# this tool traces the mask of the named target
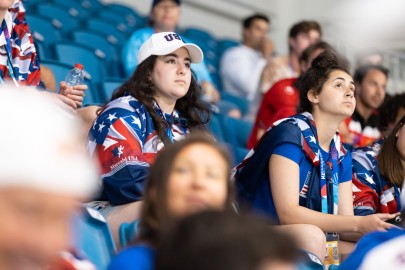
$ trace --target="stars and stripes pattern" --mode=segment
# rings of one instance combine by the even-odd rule
[[[353,162],[352,163],[353,176],[352,185],[354,211],[355,215],[368,215],[376,213],[395,213],[400,211],[399,188],[388,181],[381,175],[378,166],[378,155],[383,141],[380,140],[370,146],[355,149],[352,153]]]
[[[303,187],[300,192],[300,205],[305,206],[311,209],[333,214],[337,213],[338,203],[338,164],[346,157],[347,152],[340,140],[338,130],[335,134],[330,147],[330,154],[328,160],[324,162],[324,172],[322,172],[322,166],[320,148],[317,141],[317,132],[314,120],[310,113],[302,113],[291,117],[282,119],[274,123],[266,132],[255,147],[249,152],[245,158],[234,170],[234,177],[238,191],[241,194],[242,200],[250,201],[253,196],[258,185],[256,182],[261,180],[262,172],[266,167],[266,165],[273,150],[280,141],[296,143],[300,144],[305,154],[319,171],[319,173],[313,173],[308,176]],[[292,124],[300,128],[300,142],[291,134],[275,127],[286,123]],[[325,173],[325,180],[322,181],[320,176]],[[313,192],[308,195],[308,191]],[[267,149],[263,150],[264,146]]]
[[[145,106],[140,102],[131,96],[125,96],[110,102],[107,106],[94,122],[89,134],[88,141],[88,146],[91,155],[97,156],[100,166],[103,189],[104,199],[108,200],[113,204],[121,204],[139,200],[143,194],[143,190],[149,167],[154,161],[156,154],[164,145],[162,141],[157,134],[151,117]],[[155,110],[169,123],[168,126],[173,136],[173,140],[180,140],[189,132],[187,127],[181,125],[171,119],[179,116],[177,110],[171,115],[163,113],[155,102]]]
[[[5,81],[13,79],[9,70],[10,65],[7,64],[8,58],[11,57],[11,64],[15,78],[19,85],[37,86],[41,83],[39,61],[35,47],[33,37],[27,24],[25,17],[25,9],[21,0],[16,0],[7,13],[0,29],[0,77]],[[11,52],[8,52],[7,47],[7,41],[4,27],[6,27],[10,36],[9,40],[11,47]]]

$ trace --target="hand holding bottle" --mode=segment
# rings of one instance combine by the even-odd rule
[[[84,84],[83,65],[79,64],[75,64],[75,68],[68,72],[65,81],[60,82],[59,92],[60,94],[69,98],[75,103],[76,107],[75,109],[80,108],[82,105],[84,97],[84,91],[88,89],[87,85]]]

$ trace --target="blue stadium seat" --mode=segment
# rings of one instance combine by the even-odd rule
[[[227,140],[237,146],[246,148],[247,142],[253,127],[253,123],[250,121],[245,120],[241,119],[237,119],[229,117],[224,117],[223,121],[227,137],[231,139]]]
[[[116,89],[124,83],[124,80],[120,78],[114,78],[108,77],[103,80],[102,85],[103,93],[107,100],[110,100],[113,93]]]
[[[26,15],[26,19],[36,43],[42,45],[37,45],[45,49],[40,54],[41,59],[50,59],[54,58],[54,53],[52,45],[61,40],[61,35],[58,29],[49,22],[49,20],[43,18],[35,15]]]
[[[105,218],[96,210],[86,207],[85,207],[82,215],[74,219],[75,247],[81,252],[95,265],[97,270],[106,270],[112,258],[116,253],[116,248],[111,234]]]
[[[248,152],[247,145],[247,141],[253,127],[253,123],[249,121],[238,119],[230,118],[232,117],[222,116],[221,121],[223,128],[226,142],[232,146],[232,150],[235,164],[237,164],[241,162]]]
[[[208,124],[208,128],[218,142],[222,143],[225,142],[225,136],[222,124],[221,115],[216,113],[211,113],[211,115],[210,120]]]
[[[237,105],[242,114],[242,115],[246,115],[248,113],[249,107],[249,101],[247,101],[247,100],[237,96],[235,96],[226,92],[221,92],[221,99],[224,100],[231,102]]]
[[[92,12],[97,12],[95,11],[101,10],[108,7],[101,1],[97,0],[78,0],[82,7]]]
[[[120,49],[125,42],[126,42],[127,38],[123,32],[122,32],[113,25],[105,20],[106,19],[96,18],[91,18],[87,20],[86,19],[86,24],[85,28],[89,30],[92,30],[97,32],[106,34],[109,41],[110,42],[116,46],[118,46]]]
[[[73,66],[69,64],[65,64],[57,61],[47,60],[43,60],[42,59],[41,64],[51,69],[55,77],[57,88],[60,81],[64,81],[67,74],[73,67]],[[86,105],[98,104],[95,98],[93,98],[93,91],[91,81],[87,78],[85,78],[84,83],[88,86],[88,90],[85,93],[85,97],[83,103],[84,107]]]
[[[140,221],[141,220],[135,220],[135,221],[128,223],[126,222],[121,224],[119,228],[119,239],[121,247],[125,248],[129,244],[134,240],[138,232],[138,228]]]
[[[110,3],[108,6],[108,10],[110,11],[118,14],[125,18],[130,26],[133,26],[137,28],[145,27],[147,24],[148,20],[133,8],[119,3]]]
[[[225,51],[232,47],[234,47],[240,45],[240,42],[236,40],[232,39],[223,39],[218,42],[218,47],[217,51],[219,56],[221,57]]]
[[[61,7],[63,7],[68,10],[69,15],[78,19],[78,20],[82,20],[86,18],[94,11],[87,9],[86,9],[76,0],[51,0],[53,4],[54,3]]]
[[[184,36],[194,41],[200,46],[208,46],[208,48],[212,50],[216,50],[217,46],[217,42],[215,38],[207,31],[203,29],[199,28],[191,27],[187,27],[183,32],[183,36]]]
[[[72,31],[71,35],[74,42],[93,48],[99,57],[104,58],[107,62],[111,72],[110,76],[120,77],[124,77],[124,72],[120,61],[119,52],[116,47],[108,40],[108,36],[105,34],[97,32],[80,28]]]
[[[63,33],[67,33],[73,29],[79,27],[79,20],[71,15],[66,8],[57,5],[53,3],[42,3],[37,5],[36,6],[37,14],[45,18],[50,19],[52,24]]]
[[[129,21],[122,15],[113,11],[114,10],[102,10],[97,13],[97,18],[100,18],[114,24],[117,29],[118,29],[127,36],[131,35],[137,28],[136,25],[136,21],[133,20]]]

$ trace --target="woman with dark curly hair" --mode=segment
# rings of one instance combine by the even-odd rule
[[[179,35],[173,32],[156,33],[144,43],[139,51],[138,58],[139,65],[131,78],[115,91],[110,101],[102,108],[89,133],[88,144],[91,154],[98,157],[100,165],[103,190],[100,200],[108,201],[113,205],[120,205],[141,200],[143,195],[147,174],[157,152],[164,146],[181,139],[189,134],[191,130],[203,128],[205,123],[209,120],[209,111],[201,99],[200,89],[190,69],[190,63],[200,63],[204,57],[200,47],[190,43],[185,43]]]
[[[286,231],[296,236],[303,248],[316,254],[323,261],[326,248],[322,240],[322,233],[339,233],[342,240],[353,240],[357,236],[373,231],[387,229],[394,226],[383,221],[396,217],[396,214],[377,214],[364,217],[354,216],[352,200],[352,156],[341,143],[338,128],[339,124],[354,112],[355,104],[354,92],[355,88],[352,76],[339,62],[335,54],[327,50],[313,60],[310,68],[301,77],[298,84],[300,92],[300,114],[275,122],[241,164],[236,168],[235,181],[241,203],[249,206],[255,211],[270,216],[279,222]],[[345,241],[340,241],[339,251],[341,255],[346,255],[355,245]]]

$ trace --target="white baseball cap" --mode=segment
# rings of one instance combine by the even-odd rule
[[[138,64],[142,63],[146,59],[152,55],[166,55],[171,53],[179,48],[184,47],[188,50],[190,57],[192,63],[200,63],[203,59],[203,53],[199,46],[191,43],[185,43],[180,35],[174,32],[162,32],[154,34],[147,40],[142,44],[138,53]]]
[[[17,87],[3,84],[0,88],[0,110],[2,129],[0,133],[0,189],[6,187],[25,187],[62,195],[68,195],[89,200],[100,188],[97,163],[89,155],[85,145],[85,136],[83,136],[83,128],[78,118],[60,107],[55,98],[49,93],[43,93],[31,87]]]

